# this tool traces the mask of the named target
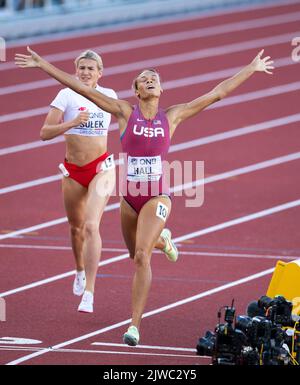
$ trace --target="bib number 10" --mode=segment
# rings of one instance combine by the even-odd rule
[[[160,202],[158,202],[156,212],[156,216],[163,220],[165,222],[167,218],[168,214],[168,207],[162,203]]]

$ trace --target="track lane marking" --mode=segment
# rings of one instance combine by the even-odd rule
[[[196,354],[196,349],[178,347],[160,346],[142,345],[138,345],[134,348],[143,349],[163,350],[178,351],[195,352]],[[124,344],[116,343],[95,342],[90,345],[97,346],[117,347],[124,348],[128,348],[128,346]]]
[[[262,254],[256,254],[229,252],[212,252],[192,251],[182,250],[181,247],[184,247],[184,245],[176,244],[180,247],[180,255],[203,256],[219,257],[232,258],[239,258],[262,259],[275,259],[292,260],[300,258],[300,256],[292,256],[282,255],[278,252],[276,255]],[[68,246],[37,245],[29,244],[0,244],[0,248],[17,249],[24,249],[35,250],[33,249],[42,250],[52,250],[69,251],[73,249]],[[115,248],[102,248],[102,252],[127,252],[127,249]],[[153,250],[153,254],[161,254],[161,252],[157,250]]]
[[[196,354],[196,349],[179,347],[161,346],[139,345],[137,345],[134,350],[137,349],[163,350],[171,351],[190,352],[195,352]],[[41,350],[48,348],[46,347],[40,347],[22,346],[18,346],[1,344],[0,349],[7,350],[11,349],[14,350],[34,350],[38,351]],[[131,350],[133,349],[129,346],[124,344],[117,343],[113,343],[109,342],[110,343],[100,342],[95,342],[90,345],[97,346],[118,347],[127,349]],[[79,352],[84,351],[86,350],[76,349],[61,349],[61,351],[65,352]],[[60,351],[60,349],[51,349],[54,351]],[[90,352],[94,352],[94,350],[90,350]]]
[[[89,354],[87,353],[96,354],[102,354],[125,355],[152,356],[169,357],[192,358],[196,359],[203,358],[212,358],[210,357],[202,356],[200,357],[196,355],[196,349],[194,349],[195,355],[185,354],[158,353],[137,352],[133,351],[118,351],[102,350],[74,349],[64,349],[48,348],[51,353],[74,353]],[[15,348],[11,347],[3,348],[0,345],[0,351],[29,351],[38,352],[42,350],[47,348]]]

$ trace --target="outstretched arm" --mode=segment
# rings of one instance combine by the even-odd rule
[[[36,67],[41,69],[60,82],[93,102],[102,109],[112,114],[118,118],[122,117],[131,113],[131,105],[126,101],[111,98],[99,92],[92,88],[85,85],[73,76],[59,69],[48,62],[28,47],[26,48],[30,55],[18,54],[15,55],[15,64],[22,68],[31,68]]]
[[[167,110],[167,114],[171,128],[171,133],[174,131],[178,124],[195,115],[210,105],[224,98],[252,75],[256,71],[264,72],[268,74],[273,74],[269,70],[273,69],[273,62],[269,56],[262,58],[264,50],[261,50],[251,63],[245,67],[234,76],[219,83],[216,87],[206,94],[188,103],[172,106]]]

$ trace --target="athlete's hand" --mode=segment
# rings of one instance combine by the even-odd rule
[[[89,111],[87,110],[83,111],[81,111],[76,118],[72,121],[72,125],[75,127],[79,126],[88,122],[89,118]]]
[[[15,54],[15,63],[18,67],[23,68],[28,68],[39,67],[42,59],[38,54],[29,48],[29,46],[27,46],[27,51],[28,51],[30,55],[19,54]]]
[[[253,60],[251,63],[252,66],[254,71],[264,72],[268,74],[272,74],[274,73],[268,70],[270,70],[274,69],[274,66],[271,65],[275,62],[272,60],[270,60],[270,56],[266,56],[265,58],[262,58],[263,52],[264,54],[264,50],[263,48]]]

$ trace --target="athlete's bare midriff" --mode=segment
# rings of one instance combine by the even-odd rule
[[[107,136],[103,137],[93,137],[74,135],[65,135],[66,145],[66,158],[69,162],[77,165],[82,166],[94,160],[107,151]]]

